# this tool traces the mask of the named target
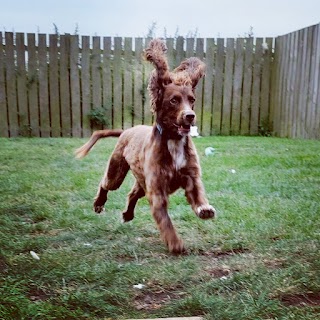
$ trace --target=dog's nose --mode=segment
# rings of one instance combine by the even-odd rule
[[[195,113],[190,111],[188,112],[186,112],[184,116],[187,122],[188,121],[190,124],[194,121],[195,117]]]

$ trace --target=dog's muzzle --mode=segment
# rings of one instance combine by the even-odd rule
[[[183,119],[185,124],[189,125],[193,125],[195,122],[195,117],[196,117],[195,113],[191,110],[189,111],[184,111],[183,114]]]
[[[178,133],[181,135],[185,135],[189,134],[190,130],[190,127],[195,124],[196,115],[195,114],[192,110],[182,111],[181,117],[179,123],[180,124],[175,126],[178,128]]]

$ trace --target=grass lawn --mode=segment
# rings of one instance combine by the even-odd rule
[[[126,224],[121,224],[121,213],[134,178],[129,175],[120,189],[110,194],[105,213],[97,216],[92,210],[92,203],[107,160],[116,142],[114,138],[101,141],[84,160],[75,160],[73,151],[84,143],[86,139],[40,139],[34,138],[0,139],[0,319],[116,319],[191,316],[202,316],[206,319],[305,319],[320,319],[320,142],[256,137],[209,137],[195,139],[201,162],[205,187],[210,203],[219,211],[216,220],[203,221],[195,217],[181,190],[170,197],[170,212],[173,222],[188,248],[187,255],[171,256],[161,241],[146,200],[142,198],[137,205],[135,220]],[[216,149],[214,155],[205,156],[204,149],[210,145]],[[41,259],[34,259],[29,251],[34,251]]]

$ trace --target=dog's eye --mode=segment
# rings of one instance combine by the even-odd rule
[[[191,97],[187,98],[189,99],[190,104],[194,104],[195,100],[195,98]]]
[[[179,103],[179,99],[177,97],[173,97],[170,101],[171,104],[174,105],[178,104]]]

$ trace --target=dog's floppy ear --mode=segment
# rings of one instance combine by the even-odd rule
[[[174,68],[174,72],[187,72],[190,78],[192,83],[192,87],[195,88],[198,83],[199,80],[204,76],[205,72],[205,64],[199,59],[195,57],[192,57],[187,59],[180,64],[180,66],[175,69]]]
[[[153,64],[156,69],[157,73],[157,78],[159,85],[165,85],[171,82],[169,72],[169,68],[166,55],[165,54],[167,50],[167,48],[164,42],[160,39],[153,39],[149,44],[149,45],[145,50],[144,54],[146,59],[147,60]]]
[[[148,88],[151,100],[151,111],[156,112],[158,100],[160,100],[161,94],[163,87],[171,82],[168,63],[167,59],[165,54],[167,50],[167,48],[163,40],[157,39],[153,39],[149,44],[149,46],[145,49],[144,54],[145,58],[154,65],[155,69],[151,74],[149,79]]]

